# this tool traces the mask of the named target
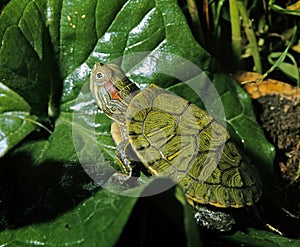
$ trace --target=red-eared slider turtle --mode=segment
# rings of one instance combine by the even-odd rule
[[[204,218],[212,218],[212,221],[231,221],[228,225],[232,223],[231,219],[221,213],[216,213],[203,209],[199,205],[207,204],[220,208],[239,208],[252,205],[257,202],[261,195],[260,181],[254,167],[243,159],[241,155],[226,129],[218,123],[205,111],[184,99],[172,93],[153,84],[141,92],[138,87],[128,79],[120,67],[114,64],[108,64],[96,63],[90,75],[90,89],[99,106],[104,113],[114,121],[112,125],[112,135],[117,146],[118,154],[123,164],[125,171],[130,175],[138,174],[137,170],[145,170],[151,175],[166,176],[177,182],[184,192],[190,204],[199,211],[196,217],[199,224],[221,230],[228,230],[231,226],[218,226],[218,223],[211,227],[211,221]]]

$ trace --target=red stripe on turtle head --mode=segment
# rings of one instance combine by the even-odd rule
[[[120,101],[122,101],[122,99],[119,94],[119,90],[112,84],[110,80],[107,80],[105,83],[105,87],[111,98],[112,99]]]

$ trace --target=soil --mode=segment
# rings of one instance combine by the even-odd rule
[[[291,182],[298,180],[299,182],[300,168],[299,169],[300,161],[300,88],[294,87],[288,84],[278,81],[269,79],[261,82],[247,83],[244,87],[251,97],[252,97],[255,111],[267,138],[276,148],[276,160],[283,178]],[[258,79],[260,74],[250,72],[235,74],[235,78],[240,82]]]
[[[277,147],[277,157],[279,164],[280,170],[284,179],[295,180],[299,175],[300,147],[300,100],[296,100],[291,98],[282,97],[281,95],[271,94],[258,98],[255,103],[263,129],[264,129],[268,139]]]

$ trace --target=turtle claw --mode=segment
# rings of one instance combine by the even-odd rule
[[[116,182],[121,185],[127,187],[133,187],[137,185],[138,184],[137,181],[138,177],[132,176],[125,174],[117,172],[112,175],[112,181]]]

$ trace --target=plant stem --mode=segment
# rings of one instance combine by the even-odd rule
[[[200,21],[197,7],[196,2],[195,0],[187,0],[188,9],[192,20],[193,30],[194,28],[194,34],[199,42],[200,44],[204,45],[205,43],[204,38],[204,34],[201,25]]]
[[[223,5],[226,0],[220,0],[216,3],[217,2],[212,2],[211,4],[212,8],[211,8],[213,19],[213,31],[215,39],[219,42],[221,37],[220,38],[221,29],[220,20],[221,10]]]
[[[231,31],[232,47],[234,58],[235,62],[234,60],[235,65],[238,65],[241,57],[241,29],[240,22],[239,13],[236,0],[229,0],[230,15],[231,23]]]
[[[248,16],[248,14],[244,3],[242,0],[238,0],[237,2],[237,6],[240,14],[242,18],[243,27],[245,31],[247,38],[249,42],[249,47],[251,51],[254,62],[256,72],[261,73],[262,73],[262,68],[259,51],[258,52],[258,47],[256,39],[254,32],[252,28],[252,23]]]

